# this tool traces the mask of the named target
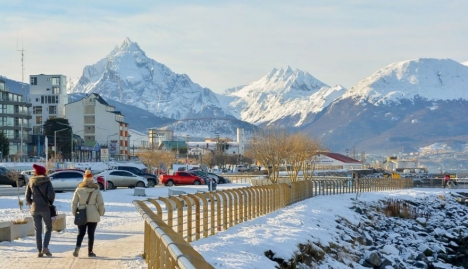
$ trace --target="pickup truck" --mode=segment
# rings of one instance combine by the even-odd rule
[[[178,171],[171,175],[160,175],[159,178],[159,182],[160,182],[166,186],[181,185],[199,185],[203,184],[204,186],[205,182],[204,179],[196,175],[186,172],[182,171]]]

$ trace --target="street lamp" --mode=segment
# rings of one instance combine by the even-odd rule
[[[110,154],[109,139],[110,137],[118,134],[119,133],[115,133],[107,136],[107,140],[108,154],[107,153],[108,160],[107,160],[109,163],[110,159]]]
[[[134,142],[142,139],[146,137],[142,137],[137,139],[136,139],[132,141],[133,143],[133,156],[135,156],[135,147]]]
[[[57,150],[56,137],[56,133],[61,131],[68,130],[68,128],[64,128],[64,129],[54,131],[54,154],[55,162],[55,166],[57,166]]]

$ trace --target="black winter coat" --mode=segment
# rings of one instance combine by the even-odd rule
[[[42,176],[35,176],[31,178],[29,183],[26,188],[25,194],[25,198],[27,202],[30,206],[30,212],[46,212],[50,210],[47,203],[44,199],[42,195],[38,192],[38,188],[45,197],[49,200],[50,204],[53,204],[55,197],[55,192],[49,177],[40,175]]]

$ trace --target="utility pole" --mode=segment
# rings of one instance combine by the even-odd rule
[[[17,41],[17,51],[21,51],[21,58],[22,74],[22,78],[21,85],[22,93],[23,99],[25,94],[24,89],[24,50],[23,45],[21,50],[18,49],[18,39]],[[23,155],[23,118],[21,118],[21,123],[20,121],[21,126],[20,143],[20,159],[22,159]]]

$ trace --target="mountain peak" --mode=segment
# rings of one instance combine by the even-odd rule
[[[412,100],[417,97],[432,100],[439,100],[468,99],[468,79],[468,67],[450,59],[419,58],[400,62],[393,63],[377,71],[370,76],[362,80],[345,94],[344,93],[343,98],[352,98],[357,100],[368,99],[371,103],[375,104],[391,102],[399,102],[400,99],[408,99]]]
[[[121,46],[120,47],[120,51],[142,51],[138,44],[137,43],[130,40],[130,38],[126,37],[123,42]]]

